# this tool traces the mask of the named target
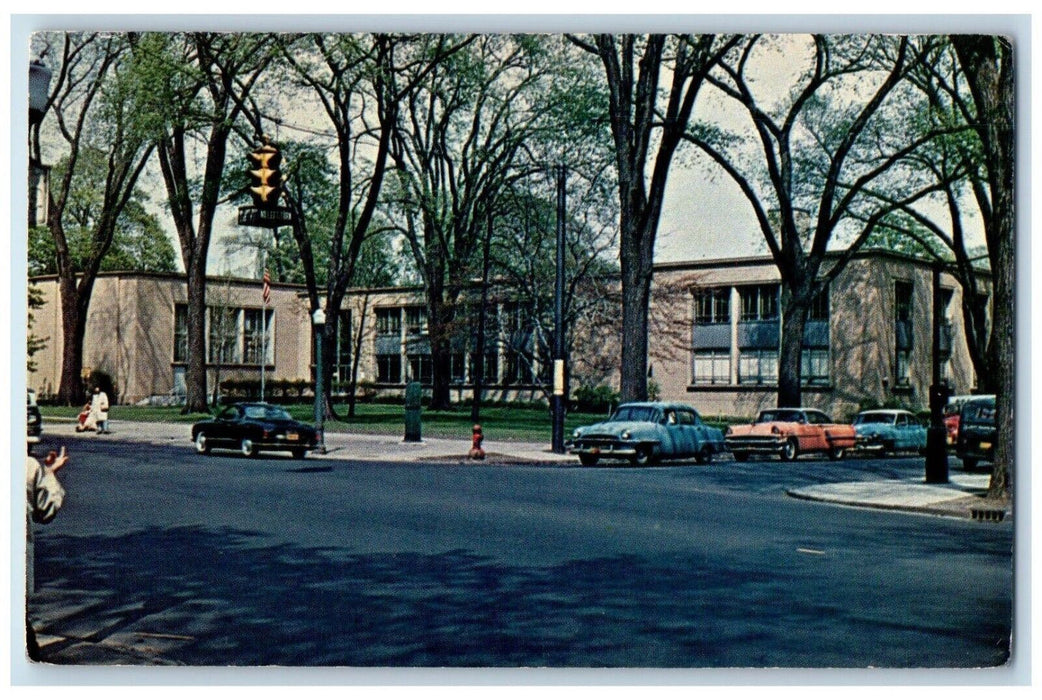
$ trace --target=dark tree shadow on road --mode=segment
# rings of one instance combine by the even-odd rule
[[[513,566],[466,552],[355,554],[329,549],[276,545],[254,533],[187,527],[144,531],[113,538],[50,536],[36,543],[38,589],[29,608],[40,633],[54,641],[44,648],[44,660],[56,663],[99,663],[77,655],[81,640],[145,648],[174,663],[213,666],[236,665],[442,667],[759,667],[974,666],[1002,664],[1008,655],[1009,627],[989,621],[1010,619],[1000,603],[936,621],[934,629],[903,629],[890,601],[876,600],[856,582],[837,594],[840,582],[796,559],[782,577],[740,567],[706,567],[705,558],[691,553],[571,561],[544,567]],[[962,651],[938,657],[930,638],[942,638]]]

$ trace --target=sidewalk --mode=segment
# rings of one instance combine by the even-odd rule
[[[1009,504],[999,504],[982,499],[991,477],[986,473],[967,473],[951,468],[948,484],[927,484],[919,479],[845,482],[793,488],[786,491],[790,497],[847,506],[891,510],[991,521],[1007,520],[1012,514]],[[450,464],[537,465],[578,467],[577,457],[552,453],[549,444],[486,439],[482,444],[487,456],[483,462],[476,462],[467,456],[471,446],[469,435],[458,439],[425,438],[420,442],[404,442],[401,437],[350,432],[326,432],[326,454],[310,453],[308,459],[410,463],[415,462],[442,462]],[[112,435],[90,437],[98,439],[116,439],[160,445],[178,444],[191,448],[190,425],[186,423],[111,421]],[[63,437],[76,435],[73,422],[50,419],[45,428],[47,435]]]

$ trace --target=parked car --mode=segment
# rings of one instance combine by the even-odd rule
[[[29,389],[27,391],[27,442],[34,444],[40,442],[40,437],[42,433],[42,417],[37,402],[36,391]]]
[[[925,452],[927,441],[927,430],[911,412],[904,410],[886,409],[862,411],[854,418],[853,425],[856,435],[856,449],[877,452],[882,455],[902,451],[913,451],[921,453]]]
[[[623,404],[614,413],[608,421],[576,429],[568,446],[570,453],[577,454],[582,465],[591,466],[603,458],[624,459],[635,465],[646,465],[667,459],[695,458],[699,464],[709,463],[714,455],[726,450],[721,430],[705,424],[696,410],[688,405],[675,403],[644,402]]]
[[[855,432],[852,424],[838,424],[821,411],[809,408],[780,408],[763,410],[752,424],[730,426],[725,435],[726,443],[737,461],[744,461],[752,453],[777,455],[786,461],[795,460],[801,453],[826,453],[830,459],[837,460],[843,457],[844,453],[855,445]]]
[[[962,461],[965,470],[974,470],[982,460],[991,462],[994,457],[994,448],[997,437],[995,396],[982,396],[967,401],[963,404],[960,415],[960,424],[956,448],[956,453]]]
[[[249,458],[261,451],[289,451],[298,459],[305,457],[307,451],[317,444],[317,431],[310,425],[293,419],[283,408],[265,403],[236,403],[226,407],[213,418],[193,424],[191,435],[197,452],[201,454],[208,454],[212,448],[236,449]]]
[[[983,398],[987,395],[961,395],[950,397],[943,410],[944,420],[946,431],[947,444],[953,446],[957,443],[961,410],[964,404],[968,401],[977,398]]]

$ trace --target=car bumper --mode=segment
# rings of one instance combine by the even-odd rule
[[[741,437],[737,438],[725,438],[726,448],[732,452],[745,453],[752,453],[775,454],[782,452],[786,443],[786,439],[779,437],[765,437],[761,438],[751,437]]]
[[[638,446],[634,443],[617,441],[600,441],[594,442],[590,441],[569,442],[565,445],[569,453],[575,455],[590,455],[608,458],[615,457],[624,457],[628,458],[636,455]]]

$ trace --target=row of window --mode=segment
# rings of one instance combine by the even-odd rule
[[[739,320],[743,322],[758,321],[775,321],[779,320],[780,298],[780,286],[775,284],[736,286],[740,305],[740,313]],[[698,291],[695,296],[695,323],[700,325],[729,323],[731,319],[731,286],[707,288]],[[808,320],[815,321],[829,319],[829,296],[827,289],[815,298],[809,311]]]
[[[401,307],[379,307],[375,309],[376,333],[381,336],[400,336],[403,326],[409,335],[427,334],[428,330],[428,314],[425,306],[414,305]],[[519,304],[508,303],[490,306],[486,311],[486,330],[493,332],[501,325],[504,330],[518,330],[522,328],[522,310]],[[466,318],[477,319],[479,315],[477,307],[469,307],[464,310]]]
[[[262,357],[267,365],[274,363],[274,345],[272,341],[272,325],[273,311],[269,309],[213,306],[207,308],[206,326],[207,330],[207,362],[211,364],[235,364],[260,365]],[[183,363],[188,361],[187,305],[177,304],[175,308],[174,351],[174,362]]]
[[[737,383],[741,385],[777,385],[779,354],[777,350],[757,349],[746,349],[738,352]],[[693,366],[692,371],[695,385],[732,385],[731,368],[732,359],[729,350],[712,350],[710,351],[698,351],[693,354]],[[814,348],[806,349],[802,350],[801,365],[802,382],[808,386],[827,385],[829,381],[829,349]]]
[[[432,356],[428,354],[406,354],[404,366],[400,354],[376,354],[377,383],[399,384],[409,381],[418,381],[423,384],[430,384],[433,380],[433,369]],[[490,352],[485,355],[482,376],[485,384],[533,384],[536,380],[536,373],[531,362],[525,357],[517,353],[508,353],[502,357],[496,352]],[[450,357],[450,381],[455,384],[471,384],[477,373],[473,355],[454,352]],[[539,366],[539,381],[549,381],[550,365],[545,363]],[[403,377],[403,365],[409,372]],[[503,367],[500,373],[501,359]]]

